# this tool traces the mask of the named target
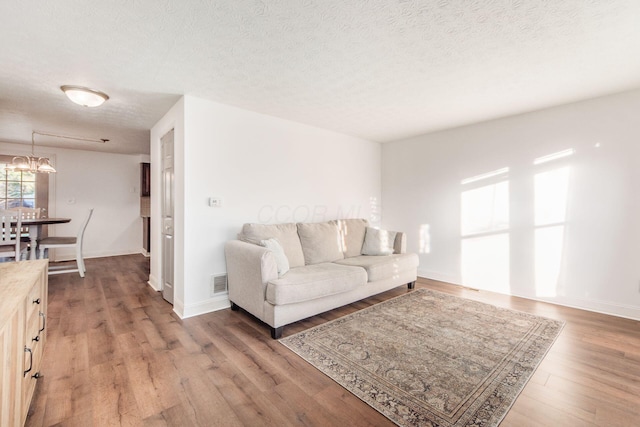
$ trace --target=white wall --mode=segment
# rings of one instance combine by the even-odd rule
[[[210,297],[211,275],[226,273],[224,243],[236,237],[243,223],[317,222],[340,217],[366,217],[377,221],[380,192],[380,144],[188,96],[184,101],[184,144],[176,144],[176,162],[184,162],[180,174],[176,164],[176,186],[184,185],[184,199],[180,198],[176,188],[176,202],[184,216],[181,224],[183,243],[176,251],[183,266],[179,274],[176,260],[176,286],[184,289],[183,312],[177,303],[175,309],[181,316],[190,316],[228,305],[228,301]],[[212,208],[207,205],[208,197],[222,197],[222,208]],[[152,160],[155,152],[153,146],[161,133],[154,128],[152,135]],[[178,159],[179,146],[185,150],[183,159]]]
[[[420,276],[635,318],[640,318],[640,154],[640,90],[431,134],[383,145],[382,154],[383,199],[382,222],[386,228],[409,231],[408,249],[420,253]],[[475,238],[462,237],[461,222],[467,218],[489,231]],[[534,159],[569,149],[575,150],[570,156],[535,165]],[[510,168],[501,175],[463,184],[463,180],[503,168]],[[499,196],[499,182],[508,182],[508,206],[501,210]],[[482,187],[489,192],[462,207],[462,199],[475,193],[469,191]],[[535,211],[543,207],[548,215],[556,214],[553,227],[541,226],[543,216]],[[500,211],[509,215],[504,229],[500,230]],[[553,176],[549,186],[541,178]],[[489,218],[494,220],[493,227],[487,226]]]
[[[49,235],[65,235],[75,236],[90,207],[96,208],[85,233],[84,253],[87,258],[139,253],[142,251],[142,224],[139,214],[140,156],[45,147],[36,147],[39,155],[50,157],[58,173],[50,175],[49,216],[66,217],[73,219],[70,223],[50,226]],[[30,147],[19,144],[0,143],[0,153],[12,155],[29,153]],[[54,257],[59,260],[75,258],[75,251],[67,249],[58,249]]]

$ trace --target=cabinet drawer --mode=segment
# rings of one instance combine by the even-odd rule
[[[25,346],[30,347],[32,342],[38,342],[44,340],[44,333],[46,324],[46,320],[44,314],[39,309],[35,309],[37,310],[31,312],[28,318],[27,323],[25,341]]]
[[[44,347],[41,342],[32,342],[31,346],[25,346],[23,375],[22,382],[22,413],[26,415],[32,397],[35,390],[36,382],[40,375],[39,371]]]
[[[26,303],[27,303],[27,316],[29,317],[33,312],[37,312],[40,307],[41,311],[45,304],[45,299],[43,293],[43,287],[41,283],[35,283],[29,293]]]
[[[34,393],[40,369],[44,349],[48,279],[47,271],[48,265],[47,259],[6,263],[0,263],[0,335],[0,377],[2,385],[0,389],[0,401],[3,405],[0,409],[0,427],[19,427],[24,425],[31,400]]]

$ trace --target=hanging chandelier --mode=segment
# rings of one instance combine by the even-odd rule
[[[7,165],[6,169],[17,171],[37,173],[57,173],[56,169],[51,164],[48,158],[40,157],[36,157],[34,153],[35,145],[34,137],[36,132],[32,130],[32,151],[30,156],[18,156],[14,157],[11,164]]]
[[[38,173],[57,173],[56,169],[51,164],[48,158],[40,157],[36,157],[34,153],[35,147],[35,134],[57,138],[102,143],[108,142],[110,140],[104,138],[98,139],[59,135],[55,134],[32,131],[32,151],[30,156],[17,156],[13,158],[12,163],[6,166],[7,170],[27,172]]]

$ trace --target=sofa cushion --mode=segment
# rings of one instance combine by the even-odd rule
[[[284,275],[285,273],[289,271],[290,267],[288,260],[284,251],[278,240],[274,238],[261,240],[260,245],[272,251],[276,261],[278,274],[280,276]]]
[[[342,219],[330,221],[338,225],[341,239],[342,250],[345,258],[361,255],[361,252],[364,241],[366,229],[368,225],[368,221],[365,219]]]
[[[338,265],[355,266],[364,268],[367,274],[369,282],[387,279],[394,277],[400,272],[407,270],[418,268],[419,260],[417,254],[410,253],[408,254],[398,254],[383,256],[361,256],[348,258],[334,262]]]
[[[304,256],[304,261],[306,265],[310,265],[328,262],[332,262],[344,258],[341,247],[339,231],[337,224],[330,222],[324,222],[322,223],[298,223],[297,226],[301,245]]]
[[[238,236],[239,240],[259,245],[260,241],[272,238],[276,238],[282,247],[287,257],[290,267],[292,268],[304,265],[304,256],[302,249],[295,222],[285,224],[244,224],[242,231]]]
[[[376,229],[367,226],[364,241],[361,253],[364,255],[391,255],[394,251],[394,245],[397,232]]]
[[[348,291],[367,283],[367,275],[364,269],[330,263],[317,264],[294,268],[280,278],[269,281],[266,288],[266,300],[273,305],[291,304],[323,297]]]

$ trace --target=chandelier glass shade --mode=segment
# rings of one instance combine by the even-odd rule
[[[32,151],[30,156],[17,156],[12,159],[12,164],[7,165],[6,169],[16,171],[39,173],[57,173],[56,169],[51,164],[48,158],[40,157],[36,157],[34,153],[35,145],[34,136],[36,132],[32,132]]]

